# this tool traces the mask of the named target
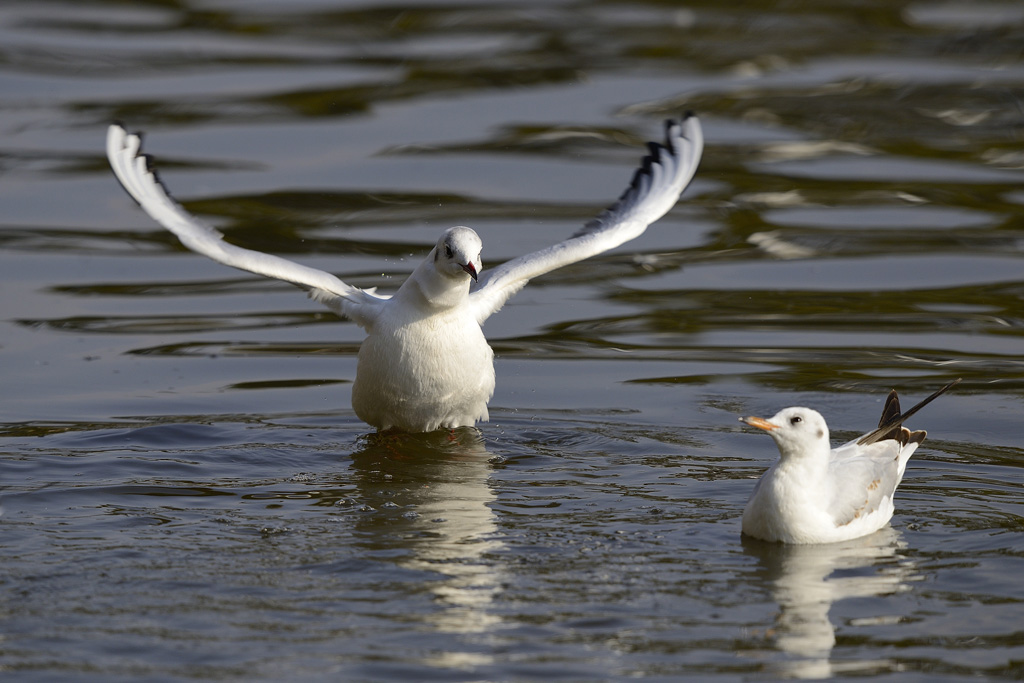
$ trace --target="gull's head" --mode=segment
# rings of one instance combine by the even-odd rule
[[[459,227],[448,228],[440,237],[435,247],[433,255],[433,261],[438,272],[449,277],[459,279],[468,276],[476,281],[482,269],[481,253],[482,247],[482,242],[475,231],[467,227]]]
[[[827,454],[830,448],[828,427],[823,417],[815,410],[802,407],[785,408],[769,419],[757,417],[743,417],[739,420],[751,426],[765,430],[775,441],[783,458],[807,456],[812,456],[823,452]]]

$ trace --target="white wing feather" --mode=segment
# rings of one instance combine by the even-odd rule
[[[604,211],[567,240],[536,252],[513,259],[482,275],[478,287],[470,294],[470,302],[477,320],[481,324],[533,278],[563,266],[583,260],[618,246],[641,235],[649,225],[660,218],[674,206],[696,171],[703,151],[703,134],[697,117],[687,114],[681,122],[667,121],[665,144],[649,143],[651,153],[636,172],[629,187],[614,205]]]
[[[127,133],[120,125],[109,126],[107,138],[107,155],[114,173],[124,188],[148,215],[179,238],[183,245],[218,262],[238,269],[289,282],[310,290],[310,295],[364,327],[371,325],[386,298],[347,284],[335,276],[321,270],[301,265],[283,258],[235,246],[225,242],[222,233],[195,218],[170,196],[149,166],[148,159],[140,154],[141,137]]]

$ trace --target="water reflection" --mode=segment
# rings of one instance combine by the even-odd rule
[[[791,657],[780,664],[780,674],[793,678],[807,679],[826,678],[839,672],[869,669],[890,669],[895,665],[885,661],[834,662],[830,655],[836,642],[835,629],[828,616],[832,603],[846,598],[888,595],[908,589],[907,582],[913,579],[916,567],[899,552],[905,546],[897,532],[889,526],[871,535],[840,543],[802,546],[763,542],[743,537],[744,551],[758,558],[764,578],[771,582],[773,596],[780,608],[775,624],[775,646]]]
[[[413,571],[422,578],[422,590],[429,591],[437,609],[423,613],[423,619],[438,633],[468,635],[489,633],[501,620],[490,610],[502,584],[502,568],[490,555],[505,546],[497,536],[496,518],[489,505],[496,497],[488,482],[495,456],[487,450],[481,432],[474,428],[422,434],[371,435],[362,449],[353,455],[357,495],[348,504],[359,505],[365,513],[355,527],[368,551],[392,557],[399,567]],[[433,666],[467,668],[491,663],[492,657],[484,652],[449,651],[432,653],[426,663]]]

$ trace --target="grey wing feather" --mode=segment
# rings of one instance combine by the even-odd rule
[[[107,156],[117,178],[127,192],[150,217],[177,236],[184,246],[228,266],[289,282],[310,290],[310,295],[365,327],[373,321],[386,298],[378,296],[369,291],[350,286],[331,274],[275,256],[235,246],[225,242],[222,233],[195,218],[170,196],[150,167],[148,158],[141,154],[141,137],[136,134],[128,134],[119,124],[109,126],[107,140]]]
[[[829,510],[837,525],[842,526],[877,509],[885,498],[891,499],[903,476],[907,462],[918,446],[928,436],[925,430],[912,431],[902,426],[903,422],[941,395],[960,382],[959,378],[939,389],[904,413],[901,410],[897,393],[894,389],[887,396],[878,428],[831,451],[830,478],[834,485],[833,497]]]
[[[854,441],[833,450],[830,466],[830,479],[834,485],[833,495],[828,511],[838,526],[842,526],[877,509],[885,498],[891,499],[902,477],[901,454],[904,447],[898,440],[885,440],[866,446],[858,446]]]
[[[478,321],[482,323],[531,279],[560,267],[585,259],[618,246],[641,235],[649,225],[660,218],[672,208],[696,171],[703,151],[703,134],[697,117],[689,113],[680,121],[667,121],[664,144],[650,143],[650,152],[634,175],[631,183],[615,204],[602,212],[567,240],[542,250],[513,259],[483,275],[477,287],[469,297]]]

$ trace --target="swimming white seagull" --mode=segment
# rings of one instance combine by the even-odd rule
[[[359,351],[351,402],[358,417],[376,428],[420,432],[471,425],[488,419],[487,405],[495,386],[493,355],[480,326],[532,278],[613,248],[637,237],[673,207],[696,171],[703,149],[703,135],[698,119],[688,112],[681,121],[666,121],[664,144],[648,143],[650,152],[618,201],[565,241],[509,261],[483,275],[480,237],[469,227],[453,227],[444,232],[430,252],[392,297],[351,286],[328,273],[275,256],[227,244],[220,232],[196,219],[171,197],[150,168],[147,157],[140,154],[141,138],[116,124],[108,128],[107,155],[116,177],[147,214],[172,233],[188,248],[228,266],[293,283],[309,291],[309,295],[364,328],[368,334]]]
[[[771,418],[741,417],[740,421],[767,431],[779,448],[780,458],[759,480],[742,515],[742,533],[762,540],[796,544],[818,544],[848,540],[872,533],[885,525],[894,514],[893,498],[909,459],[926,436],[926,431],[911,431],[901,425],[910,417],[961,380],[957,379],[943,387],[905,413],[901,413],[897,393],[892,389],[886,400],[878,428],[835,449],[830,448],[828,427],[822,416],[812,409],[800,407],[786,408]]]

